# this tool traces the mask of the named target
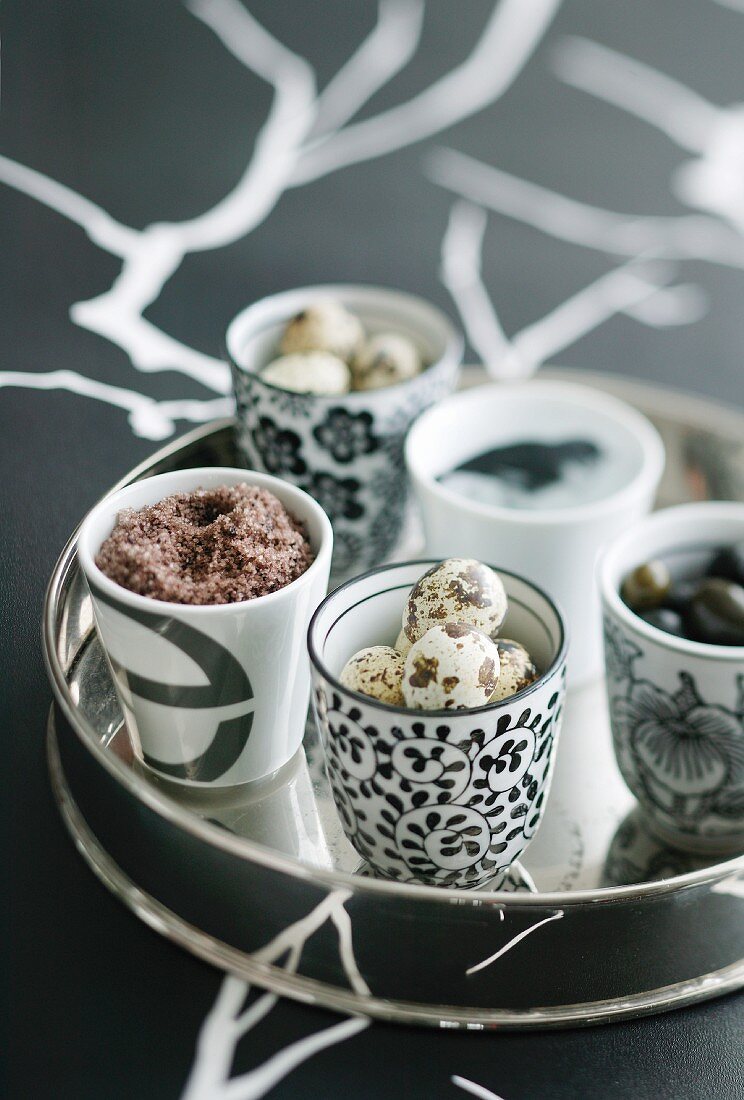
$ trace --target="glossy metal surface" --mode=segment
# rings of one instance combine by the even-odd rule
[[[63,555],[50,585],[45,626],[47,660],[57,702],[50,726],[50,761],[55,794],[79,848],[103,880],[145,920],[196,953],[277,991],[333,1007],[414,1022],[472,1027],[573,1025],[650,1012],[719,994],[744,983],[744,858],[715,862],[667,849],[646,831],[613,760],[602,684],[596,682],[569,696],[551,796],[541,829],[504,891],[453,891],[383,882],[369,876],[343,834],[327,785],[314,726],[309,722],[303,752],[269,783],[213,795],[191,794],[142,774],[133,762],[108,670],[92,626],[89,598],[70,545]],[[652,418],[663,434],[669,458],[659,503],[710,497],[744,499],[744,417],[699,400],[622,381],[564,372],[628,398]],[[231,425],[227,422],[191,433],[125,479],[185,466],[235,463]],[[304,944],[296,973],[286,959],[286,944]]]

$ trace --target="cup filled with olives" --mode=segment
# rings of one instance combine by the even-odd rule
[[[367,569],[392,555],[401,538],[407,516],[408,481],[403,458],[404,439],[412,422],[421,412],[455,388],[462,354],[463,339],[440,309],[419,298],[398,291],[364,286],[337,285],[309,287],[283,292],[261,300],[240,312],[228,327],[226,342],[236,399],[238,447],[248,466],[282,477],[307,491],[328,514],[335,532],[332,572],[337,579]]]
[[[476,887],[488,882],[497,885],[537,831],[548,795],[565,691],[566,637],[562,616],[550,598],[529,581],[476,560],[455,558],[442,561],[417,561],[381,567],[341,585],[319,606],[309,628],[308,645],[313,673],[315,711],[336,806],[348,839],[378,875],[393,880],[449,887]]]
[[[607,693],[616,759],[624,778],[654,830],[663,840],[691,851],[726,854],[744,850],[744,503],[704,502],[661,510],[628,531],[609,547],[600,563],[599,580],[603,603]]]

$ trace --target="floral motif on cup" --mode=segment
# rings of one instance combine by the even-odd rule
[[[272,395],[271,401],[273,406],[283,415],[295,418],[309,418],[313,413],[316,401],[315,395],[277,389]]]
[[[404,484],[398,484],[397,490],[389,492],[387,496],[382,498],[385,502],[370,525],[368,540],[375,561],[380,561],[390,556],[399,537],[403,525],[407,500],[407,490]]]
[[[329,778],[331,785],[335,804],[345,832],[350,839],[357,836],[359,823],[354,805],[338,773],[338,768],[329,767]]]
[[[450,798],[457,798],[466,788],[470,779],[471,765],[470,760],[466,753],[456,746],[433,738],[413,738],[400,741],[394,746],[390,758],[391,767],[405,780],[413,784],[436,784],[438,790],[447,792]]]
[[[434,724],[420,720],[380,727],[362,705],[347,706],[338,692],[328,691],[323,702],[316,700],[330,780],[347,835],[362,856],[382,875],[401,881],[435,882],[442,885],[475,886],[505,872],[535,832],[542,815],[553,758],[550,749],[560,721],[563,692],[561,684],[539,712],[526,707],[516,714],[502,713],[494,728],[462,730],[454,724]]]
[[[361,536],[353,531],[334,527],[334,536],[332,569],[335,574],[344,574],[353,568],[363,558],[365,550],[365,543]]]
[[[368,411],[353,413],[340,406],[329,409],[323,421],[313,428],[313,435],[320,446],[331,454],[338,464],[347,464],[359,457],[376,451],[380,443],[372,431],[373,417]]]
[[[528,726],[517,725],[488,743],[475,759],[473,766],[474,775],[478,774],[479,770],[485,773],[485,782],[491,791],[497,793],[508,791],[515,787],[526,773],[534,757],[536,745],[535,732]]]
[[[608,673],[620,689],[610,693],[610,709],[617,757],[624,777],[638,798],[669,818],[679,827],[688,831],[696,831],[711,814],[744,824],[744,677],[738,677],[739,699],[735,710],[703,700],[693,676],[685,671],[678,672],[679,686],[676,691],[668,691],[635,674],[634,663],[645,655],[635,643],[625,639],[615,625],[605,621],[606,653],[610,661]]]
[[[408,490],[407,476],[400,469],[384,466],[372,473],[368,482],[370,490],[374,496],[389,503],[406,494]]]
[[[666,788],[679,799],[712,794],[733,779],[744,780],[744,728],[740,719],[718,705],[706,705],[700,700],[692,676],[680,672],[681,688],[672,695],[646,681],[634,682],[627,697],[614,701],[614,714],[630,731],[629,741],[639,767],[655,782]]]
[[[402,815],[396,824],[395,835],[397,845],[410,869],[417,873],[431,874],[437,870],[461,871],[478,863],[489,850],[491,842],[491,827],[485,817],[475,809],[454,803],[445,806],[427,807],[412,810]]]
[[[280,428],[270,417],[262,416],[251,432],[253,442],[259,453],[266,470],[273,474],[283,474],[290,473],[296,475],[305,474],[307,467],[305,461],[302,457],[300,451],[302,441],[297,433],[289,429]]]
[[[242,371],[233,368],[233,381],[235,388],[237,405],[239,410],[251,410],[257,407],[262,403],[261,394],[258,388],[255,384],[251,375],[247,375]]]
[[[347,715],[336,709],[328,710],[326,718],[331,739],[330,743],[342,766],[348,774],[358,780],[367,780],[373,777],[377,768],[377,759],[374,747],[368,732],[359,725],[357,719],[361,717],[361,712],[356,708],[352,708]]]
[[[612,622],[609,618],[605,617],[604,624],[605,658],[605,667],[607,675],[612,681],[622,681],[633,679],[633,670],[634,662],[642,655],[642,651],[636,644],[626,637],[617,625]]]
[[[364,508],[357,498],[361,485],[356,478],[337,478],[327,472],[318,471],[312,474],[311,478],[300,487],[312,496],[324,510],[332,521],[342,518],[349,519],[358,519],[364,514]]]

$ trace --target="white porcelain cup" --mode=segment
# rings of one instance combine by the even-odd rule
[[[668,634],[645,622],[626,606],[619,594],[623,579],[638,565],[658,557],[668,564],[673,577],[687,579],[702,575],[717,549],[744,539],[744,504],[731,502],[703,502],[661,510],[618,538],[606,551],[598,567],[605,621],[606,680],[615,755],[624,780],[637,799],[652,829],[665,840],[688,850],[715,854],[744,851],[744,646],[720,646],[700,643]]]
[[[664,466],[664,448],[658,433],[640,413],[619,400],[572,382],[534,380],[523,383],[488,384],[453,395],[422,415],[410,431],[406,445],[406,464],[422,509],[427,552],[436,557],[463,556],[498,562],[504,567],[527,576],[557,600],[566,615],[571,641],[568,665],[568,686],[575,686],[602,674],[601,617],[595,579],[596,558],[605,544],[650,510]],[[476,502],[443,485],[438,479],[464,462],[496,447],[560,445],[568,440],[591,444],[612,474],[611,489],[606,495],[567,507],[516,508]]]
[[[141,480],[103,499],[83,521],[78,540],[78,556],[92,594],[96,625],[111,666],[136,755],[145,765],[173,781],[190,785],[231,786],[257,780],[275,772],[291,759],[301,745],[309,700],[310,676],[304,638],[311,614],[326,594],[332,549],[332,533],[328,517],[310,496],[272,476],[231,468],[211,467],[170,473]],[[128,591],[105,576],[94,562],[97,553],[124,508],[138,509],[156,503],[172,493],[245,482],[271,491],[304,526],[316,557],[305,573],[283,588],[260,597],[232,604],[195,606],[160,601]]]

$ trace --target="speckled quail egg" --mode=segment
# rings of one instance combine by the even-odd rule
[[[403,694],[406,706],[416,709],[430,710],[447,709],[457,710],[482,706],[488,702],[495,688],[499,674],[499,652],[494,642],[483,632],[467,624],[449,622],[431,627],[421,638],[412,645],[405,662],[403,677]]]
[[[507,609],[507,598],[501,578],[488,566],[476,560],[452,558],[443,561],[426,572],[413,587],[404,610],[402,624],[408,639],[414,642],[434,625],[452,622],[466,623],[479,629],[491,637],[495,636],[505,617]]]
[[[280,343],[280,350],[285,354],[309,351],[325,351],[347,360],[352,358],[363,344],[364,330],[361,322],[338,302],[330,299],[323,299],[309,305],[294,316],[287,324]]]
[[[348,688],[392,705],[402,706],[404,702],[402,692],[402,680],[404,668],[404,659],[396,650],[388,646],[371,646],[358,651],[347,662],[340,675],[341,683]]]
[[[499,652],[500,662],[500,670],[496,687],[488,702],[494,703],[509,697],[524,689],[536,680],[539,674],[537,669],[528,652],[524,646],[514,640],[503,638],[496,638],[495,644]]]
[[[267,365],[260,373],[261,378],[272,385],[292,392],[325,395],[334,395],[348,393],[351,383],[351,377],[348,365],[336,356],[325,352],[312,352],[305,354],[292,354],[279,357]]]
[[[370,338],[362,347],[351,363],[353,385],[356,390],[371,390],[393,385],[410,379],[418,374],[422,368],[421,358],[415,345],[408,338],[396,333],[380,333]]]
[[[412,643],[407,637],[403,628],[402,627],[394,644],[395,650],[404,658],[406,657],[411,647]]]

